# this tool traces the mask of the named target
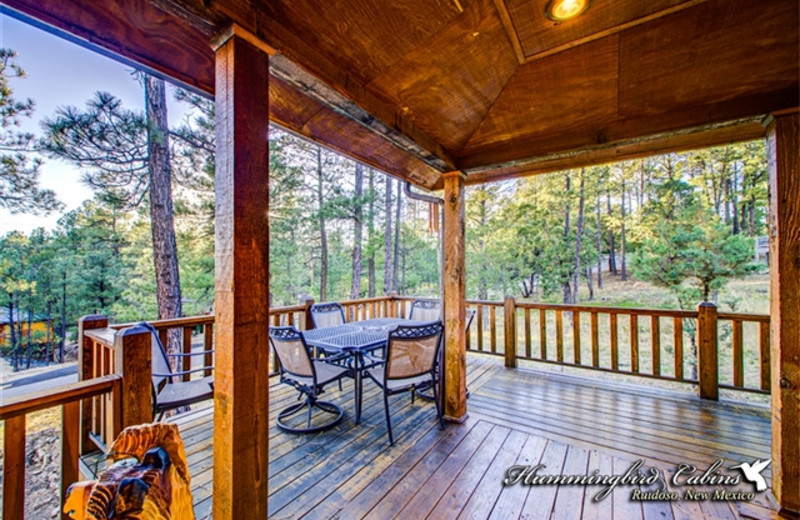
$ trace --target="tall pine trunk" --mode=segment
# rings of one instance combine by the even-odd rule
[[[627,281],[626,256],[626,228],[625,224],[626,218],[626,208],[625,204],[626,194],[626,187],[624,179],[622,183],[621,219],[621,281]]]
[[[149,190],[151,227],[157,290],[157,302],[160,319],[182,317],[181,291],[177,251],[173,214],[167,116],[165,86],[162,80],[145,74],[144,78],[148,137],[148,163],[150,186]],[[175,353],[180,352],[180,330],[172,330],[168,337],[168,351]],[[173,365],[177,365],[176,361],[173,357]]]
[[[14,293],[8,293],[9,326],[11,347],[13,371],[19,371],[19,360],[16,330],[15,327],[15,316]]]
[[[478,298],[481,300],[488,300],[488,279],[486,262],[480,262],[480,274],[478,292]],[[480,218],[480,225],[481,229],[484,229],[487,223],[486,190],[486,185],[482,185],[477,189],[481,192],[480,201],[480,208],[479,212]],[[479,249],[482,253],[484,252],[485,242],[482,234],[481,233],[478,243]]]
[[[597,285],[598,289],[602,289],[602,237],[601,214],[601,207],[600,209],[601,201],[600,197],[598,194],[596,209],[596,226],[597,230],[596,235],[597,263]]]
[[[26,369],[31,369],[32,347],[32,310],[31,306],[30,297],[29,298],[27,313],[27,335],[26,358]]]
[[[359,298],[361,290],[362,256],[362,240],[363,218],[362,198],[363,192],[363,165],[356,163],[355,168],[355,181],[354,228],[354,243],[352,257],[352,276],[350,298],[355,299]]]
[[[375,213],[374,202],[375,193],[374,188],[374,180],[375,174],[374,170],[370,169],[369,174],[368,186],[369,192],[368,217],[369,252],[369,256],[367,260],[368,270],[368,281],[369,287],[368,291],[369,297],[376,297],[376,283],[375,260],[375,250],[373,245],[374,235],[374,217]]]
[[[387,294],[393,291],[392,279],[393,267],[392,262],[393,258],[392,251],[392,179],[386,175],[385,204],[384,248],[384,293]]]
[[[571,180],[568,170],[565,174],[565,198],[566,202],[564,212],[565,212],[564,221],[564,244],[566,245],[568,242],[570,227],[570,206],[569,202],[571,194]],[[571,277],[567,276],[566,279],[562,278],[563,303],[567,304],[572,303],[573,297],[571,287]]]
[[[580,175],[579,196],[579,206],[578,219],[576,223],[576,238],[573,282],[572,303],[578,303],[578,298],[580,267],[581,245],[584,223],[584,208],[585,204],[584,191],[585,184],[584,177],[585,171],[582,167]]]
[[[397,182],[397,201],[395,210],[394,235],[393,263],[392,278],[392,286],[396,292],[400,289],[398,282],[399,278],[398,275],[400,259],[399,257],[400,251],[401,216],[402,206],[402,182]]]
[[[613,226],[610,226],[608,231],[609,235],[609,255],[608,264],[610,273],[617,274],[615,237]],[[608,217],[613,217],[612,209],[610,191],[607,190],[606,194],[607,210]]]
[[[323,196],[323,182],[322,153],[321,148],[317,146],[317,193],[318,215],[318,230],[320,234],[320,300],[325,302],[327,298],[328,266],[328,250],[326,220],[323,210],[324,199]]]
[[[65,270],[62,274],[62,290],[61,313],[60,339],[59,352],[59,362],[64,363],[64,356],[66,341],[66,304],[67,298],[66,294],[67,282],[67,274]]]

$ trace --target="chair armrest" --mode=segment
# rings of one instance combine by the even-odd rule
[[[181,371],[177,371],[170,373],[154,373],[151,375],[158,377],[168,377],[179,376],[207,370],[214,370],[214,366],[205,366],[207,367],[202,367],[189,370]]]
[[[319,356],[313,359],[324,362],[331,363],[335,363],[349,358],[350,354],[346,352],[342,352],[336,355],[326,355],[323,357]]]
[[[365,351],[362,355],[367,359],[371,361],[372,363],[371,367],[372,366],[385,363],[387,359],[383,358],[380,358],[374,355],[372,351]]]
[[[214,349],[210,349],[212,350],[206,350],[198,352],[182,353],[167,353],[166,355],[169,357],[184,357],[204,355],[212,353],[214,353]]]

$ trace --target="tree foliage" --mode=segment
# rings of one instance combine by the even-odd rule
[[[42,189],[39,185],[39,171],[42,161],[37,157],[32,157],[35,148],[35,136],[31,133],[19,131],[22,117],[31,117],[34,111],[34,101],[29,98],[22,100],[15,99],[10,80],[16,78],[25,78],[25,72],[16,61],[16,52],[6,48],[0,48],[0,207],[8,210],[13,213],[47,213],[63,208],[63,204],[59,202],[52,190]]]

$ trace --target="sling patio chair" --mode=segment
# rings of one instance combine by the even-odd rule
[[[412,325],[402,325],[391,331],[389,335],[385,359],[372,358],[380,366],[367,370],[367,374],[383,391],[386,421],[390,444],[394,444],[388,397],[392,395],[410,391],[413,399],[416,391],[432,388],[434,393],[434,401],[440,429],[445,429],[438,397],[438,386],[436,363],[440,350],[443,327],[441,320],[429,322]]]
[[[438,300],[419,299],[412,302],[408,318],[410,320],[424,322],[428,322],[440,319],[441,317],[441,302]]]
[[[342,378],[352,376],[351,368],[334,363],[338,360],[336,356],[321,358],[313,358],[302,333],[292,326],[286,327],[271,327],[269,332],[270,342],[280,363],[280,382],[295,387],[300,393],[299,397],[305,396],[305,401],[287,407],[278,413],[276,422],[279,429],[292,433],[314,433],[333,427],[341,421],[343,414],[341,407],[333,403],[319,400],[319,396],[324,390],[324,386],[334,381],[341,382]],[[306,409],[306,425],[301,427],[301,422],[293,418]],[[329,415],[329,419],[319,419]],[[314,414],[315,409],[322,413]]]
[[[343,306],[337,302],[326,302],[322,303],[313,304],[310,309],[311,318],[315,328],[320,328],[341,325],[345,324],[345,316]]]
[[[199,402],[214,398],[213,375],[187,381],[183,381],[183,375],[214,370],[214,366],[205,366],[188,370],[178,371],[173,371],[170,366],[170,358],[182,359],[186,357],[203,356],[214,351],[203,350],[199,352],[181,353],[167,353],[156,329],[150,323],[142,322],[137,325],[150,331],[152,350],[152,379],[153,413],[154,417],[158,414],[157,420],[161,420],[167,411],[181,408]]]

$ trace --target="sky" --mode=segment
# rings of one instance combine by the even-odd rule
[[[107,91],[122,100],[126,108],[143,111],[144,102],[142,89],[134,78],[132,68],[0,13],[0,46],[18,51],[17,62],[27,73],[26,78],[14,79],[11,84],[16,99],[32,98],[36,104],[33,118],[21,120],[21,129],[41,135],[40,121],[46,117],[52,117],[59,107],[68,106],[84,107],[86,102],[98,90]],[[81,183],[80,170],[60,160],[45,158],[40,171],[40,186],[54,190],[68,211],[81,205],[83,201],[92,197],[91,189]],[[53,229],[62,213],[56,212],[46,216],[16,214],[0,209],[0,236],[15,229],[27,233],[38,227]],[[168,113],[171,124],[178,124],[185,116],[185,111],[172,100],[172,89],[168,88]]]

